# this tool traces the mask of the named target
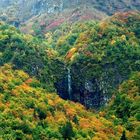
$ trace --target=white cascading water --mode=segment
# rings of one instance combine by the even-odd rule
[[[72,99],[71,94],[72,90],[71,83],[71,73],[70,68],[67,68],[68,74],[68,89],[69,99],[71,100]]]

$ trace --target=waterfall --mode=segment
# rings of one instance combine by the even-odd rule
[[[72,99],[71,94],[72,90],[71,85],[71,72],[69,68],[67,68],[68,74],[67,73],[68,78],[67,76],[68,80],[68,89],[69,99],[71,100]]]

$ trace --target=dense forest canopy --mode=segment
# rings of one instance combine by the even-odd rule
[[[93,0],[85,1],[81,0],[75,1],[69,1],[65,0],[59,1],[49,0],[41,1],[33,0],[29,1],[19,0],[2,0],[0,3],[0,139],[5,140],[128,140],[140,140],[140,22],[139,1],[125,1],[105,0],[104,2]],[[22,5],[21,13],[18,12]]]

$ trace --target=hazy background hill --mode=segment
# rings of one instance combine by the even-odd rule
[[[29,30],[27,29],[34,25],[33,24],[32,22],[38,21],[41,25],[49,26],[50,27],[54,26],[50,24],[55,24],[59,25],[65,22],[66,21],[70,22],[74,22],[84,20],[94,19],[99,20],[104,18],[108,15],[111,15],[118,11],[139,10],[140,10],[140,1],[138,0],[86,0],[1,0],[0,3],[0,19],[17,26],[24,23],[25,23],[27,27],[23,28],[23,31]]]
[[[135,9],[140,10],[140,1],[138,0],[29,0],[31,1],[23,0],[1,0],[0,3],[0,8],[3,8],[16,5],[18,7],[19,7],[21,12],[30,11],[30,15],[35,14],[41,13],[44,12],[52,13],[58,11],[60,12],[67,8],[73,8],[81,5],[85,5],[85,6],[89,5],[99,10],[99,11],[103,11],[108,14],[112,14],[117,11],[124,11],[132,9],[134,10]]]

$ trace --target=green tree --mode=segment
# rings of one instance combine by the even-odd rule
[[[125,131],[123,131],[122,135],[120,140],[127,140]]]
[[[71,140],[73,136],[74,137],[75,136],[71,122],[67,121],[69,122],[65,122],[67,123],[62,127],[60,128],[60,132],[62,135],[64,139],[65,140]]]
[[[127,140],[126,135],[124,130],[123,132],[120,140]]]

